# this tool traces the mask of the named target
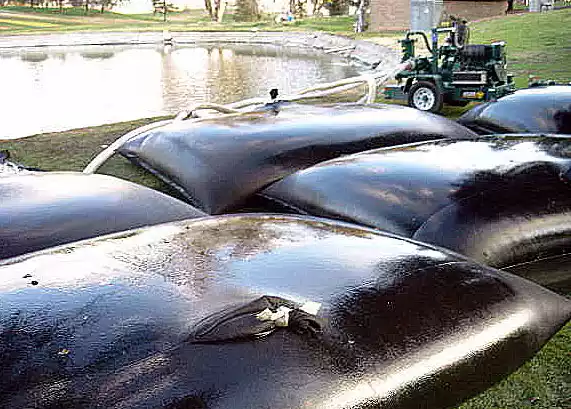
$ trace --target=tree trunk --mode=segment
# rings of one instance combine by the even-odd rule
[[[213,12],[211,0],[204,0],[205,2],[205,7],[209,14],[209,16],[212,20],[213,18]]]
[[[104,12],[105,4],[105,0],[101,0],[101,7],[100,11],[102,15]]]
[[[85,0],[85,15],[87,15],[89,10],[89,0]]]
[[[324,4],[324,1],[322,0],[314,0],[312,12],[312,15],[315,16],[320,12]]]
[[[218,23],[222,23],[224,13],[226,8],[226,4],[227,4],[225,0],[221,0],[220,9],[219,7],[217,19]]]
[[[62,13],[63,15],[63,0],[58,0],[59,11],[61,15]]]
[[[214,6],[213,15],[212,17],[213,21],[217,21],[220,7],[220,1],[222,0],[214,0]]]

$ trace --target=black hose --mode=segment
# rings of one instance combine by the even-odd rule
[[[427,37],[425,33],[421,31],[413,31],[407,33],[406,38],[407,40],[412,35],[421,35],[423,38],[426,46],[429,52],[432,53],[432,49],[429,42]]]

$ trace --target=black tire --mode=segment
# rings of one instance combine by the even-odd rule
[[[408,93],[408,104],[409,106],[422,111],[437,113],[442,109],[443,103],[443,98],[442,94],[432,82],[424,81],[419,81],[412,85]]]

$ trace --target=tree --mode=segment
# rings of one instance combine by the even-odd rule
[[[366,25],[365,20],[365,0],[360,0],[359,3],[356,14],[356,18],[357,18],[355,25],[355,32],[360,33],[360,32],[364,32],[366,28],[365,25]]]
[[[236,9],[237,19],[243,21],[247,21],[258,20],[260,16],[258,5],[256,0],[237,0],[236,5]]]
[[[209,14],[210,18],[214,21],[222,22],[223,15],[225,11],[227,0],[205,0],[205,7]]]
[[[172,7],[172,5],[167,3],[166,0],[153,0],[153,7],[154,9],[153,14],[160,13],[163,15],[163,21],[166,22],[167,20],[167,14],[169,10],[169,7]]]
[[[296,18],[303,18],[305,15],[305,10],[306,0],[290,0],[290,9],[293,14]]]
[[[334,16],[335,15],[343,15],[347,13],[348,6],[351,5],[358,6],[359,1],[351,0],[326,0],[324,6],[325,8],[329,10],[330,15]]]
[[[321,10],[325,4],[325,3],[329,1],[330,0],[314,0],[312,10],[312,15],[315,16],[319,15],[321,12]]]
[[[204,0],[205,2],[205,7],[208,12],[211,19],[213,19],[213,10],[211,0]]]
[[[104,13],[106,6],[107,8],[111,7],[117,3],[111,0],[99,0],[100,6],[101,7],[100,10],[101,13]]]

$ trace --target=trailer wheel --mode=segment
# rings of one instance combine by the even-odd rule
[[[433,83],[426,81],[419,81],[412,85],[408,93],[408,105],[421,111],[438,112],[441,110],[443,103],[443,97],[441,93]]]

